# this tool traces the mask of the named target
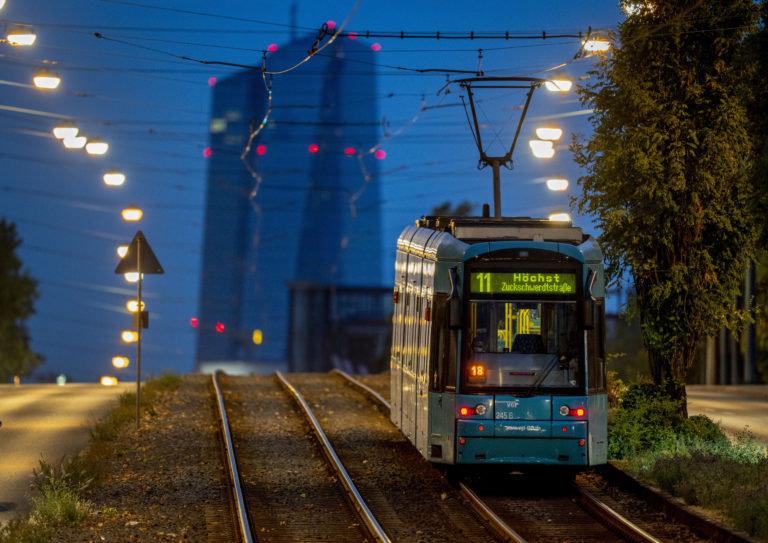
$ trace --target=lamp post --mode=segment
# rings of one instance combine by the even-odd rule
[[[122,257],[115,270],[116,275],[132,272],[138,273],[137,290],[137,309],[133,314],[133,327],[136,331],[137,357],[136,356],[137,375],[136,379],[137,393],[136,428],[140,428],[141,374],[141,330],[148,327],[148,311],[143,311],[142,296],[143,274],[164,274],[163,269],[142,232],[139,229],[132,240],[124,257]]]

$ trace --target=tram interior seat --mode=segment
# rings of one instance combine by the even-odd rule
[[[517,334],[512,342],[511,352],[523,354],[542,354],[546,352],[543,341],[541,336],[537,334]]]

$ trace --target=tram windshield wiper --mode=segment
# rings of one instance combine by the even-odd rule
[[[546,368],[536,380],[533,384],[524,394],[524,396],[528,397],[533,395],[540,387],[544,381],[555,367],[558,363],[558,357],[556,353]]]

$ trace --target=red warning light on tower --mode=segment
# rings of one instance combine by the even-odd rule
[[[352,147],[348,147],[344,149],[344,153],[347,155],[354,155],[355,153],[355,149]]]
[[[203,151],[203,156],[207,158],[208,157],[210,157],[212,153],[212,149],[210,147],[206,147]]]
[[[223,333],[225,328],[224,324],[220,322],[217,322],[215,326],[216,331],[219,333]]]
[[[309,153],[316,153],[319,151],[319,147],[318,145],[313,143],[314,144],[310,144],[308,148]]]
[[[259,155],[263,155],[266,153],[267,149],[265,145],[260,145],[256,147],[256,153]]]
[[[198,318],[194,317],[192,317],[189,322],[191,327],[195,327],[195,329],[198,325]]]

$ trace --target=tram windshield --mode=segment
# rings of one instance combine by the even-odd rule
[[[521,389],[523,394],[534,394],[543,388],[551,392],[559,388],[565,393],[583,389],[584,376],[583,365],[583,340],[579,341],[576,302],[510,301],[470,301],[468,326],[463,335],[462,362],[462,389],[506,388]]]

